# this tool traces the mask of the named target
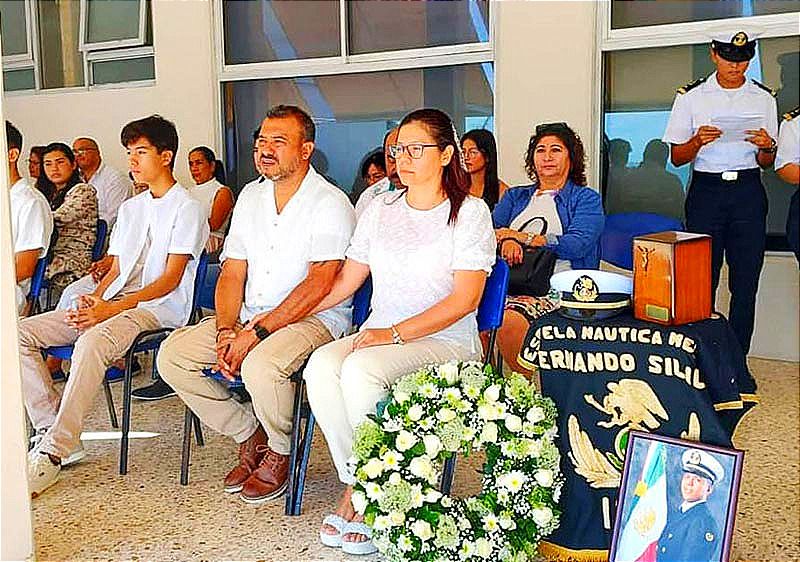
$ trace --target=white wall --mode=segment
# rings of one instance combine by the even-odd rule
[[[208,0],[177,1],[157,0],[152,3],[156,78],[156,86],[103,90],[41,93],[37,94],[13,94],[6,96],[5,116],[22,131],[26,151],[31,146],[59,140],[70,144],[76,136],[87,135],[98,140],[104,160],[121,170],[127,171],[125,152],[120,143],[120,129],[129,121],[155,113],[159,113],[176,124],[179,135],[179,152],[176,165],[176,176],[185,185],[193,185],[186,161],[188,150],[198,145],[207,145],[219,153],[219,147],[215,145],[218,119],[215,104],[214,60],[212,42],[211,8]]]

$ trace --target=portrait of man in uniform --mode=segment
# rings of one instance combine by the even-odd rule
[[[631,433],[620,494],[620,501],[609,560],[613,562],[720,562],[728,559],[733,529],[743,453],[736,450],[720,448],[692,441],[675,439],[636,431]]]

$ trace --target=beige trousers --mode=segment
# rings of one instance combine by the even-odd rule
[[[347,466],[347,461],[352,453],[354,428],[370,413],[375,413],[376,404],[385,397],[391,384],[403,375],[430,364],[444,363],[451,360],[465,361],[479,359],[479,352],[475,353],[464,347],[429,337],[412,341],[402,345],[384,345],[352,350],[355,334],[323,346],[312,354],[304,373],[309,401],[316,420],[324,434],[341,482],[348,484],[354,483],[354,479]]]
[[[66,311],[58,310],[19,320],[23,395],[29,418],[36,429],[49,428],[41,444],[42,451],[64,458],[78,445],[84,420],[103,381],[107,367],[125,354],[139,332],[160,328],[160,324],[152,313],[144,309],[134,308],[123,312],[81,333],[66,324]],[[45,348],[75,344],[69,376],[61,396],[57,391],[41,353]]]
[[[246,388],[252,399],[252,404],[242,404],[236,401],[226,386],[203,375],[202,370],[216,364],[215,340],[216,336],[216,317],[208,317],[197,325],[176,330],[161,346],[157,360],[159,373],[187,405],[206,425],[240,443],[248,439],[261,423],[269,438],[269,445],[276,453],[288,455],[290,451],[294,386],[289,380],[315,348],[332,340],[331,334],[321,321],[312,316],[278,330],[250,351],[241,365],[240,372]]]

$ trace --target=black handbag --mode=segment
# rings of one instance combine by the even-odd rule
[[[509,295],[545,296],[550,290],[550,279],[553,273],[557,258],[555,252],[545,247],[529,247],[524,245],[515,238],[503,238],[498,245],[498,252],[504,242],[510,240],[520,245],[523,251],[523,259],[521,263],[510,268],[508,291]],[[542,221],[542,229],[539,235],[546,235],[548,226],[546,219],[542,217],[534,217],[522,224],[518,230],[522,231],[532,222],[538,220]]]

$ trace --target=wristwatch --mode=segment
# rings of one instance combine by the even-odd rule
[[[534,233],[528,233],[524,242],[525,246],[530,246],[532,243],[535,237]]]
[[[259,324],[256,324],[253,329],[253,330],[260,341],[265,340],[270,335],[270,331]]]
[[[400,335],[395,325],[391,325],[392,340],[393,344],[403,345],[405,343],[401,336]]]
[[[769,154],[772,154],[777,152],[777,142],[775,139],[771,139],[772,143],[770,147],[768,148],[759,148],[759,151]]]

